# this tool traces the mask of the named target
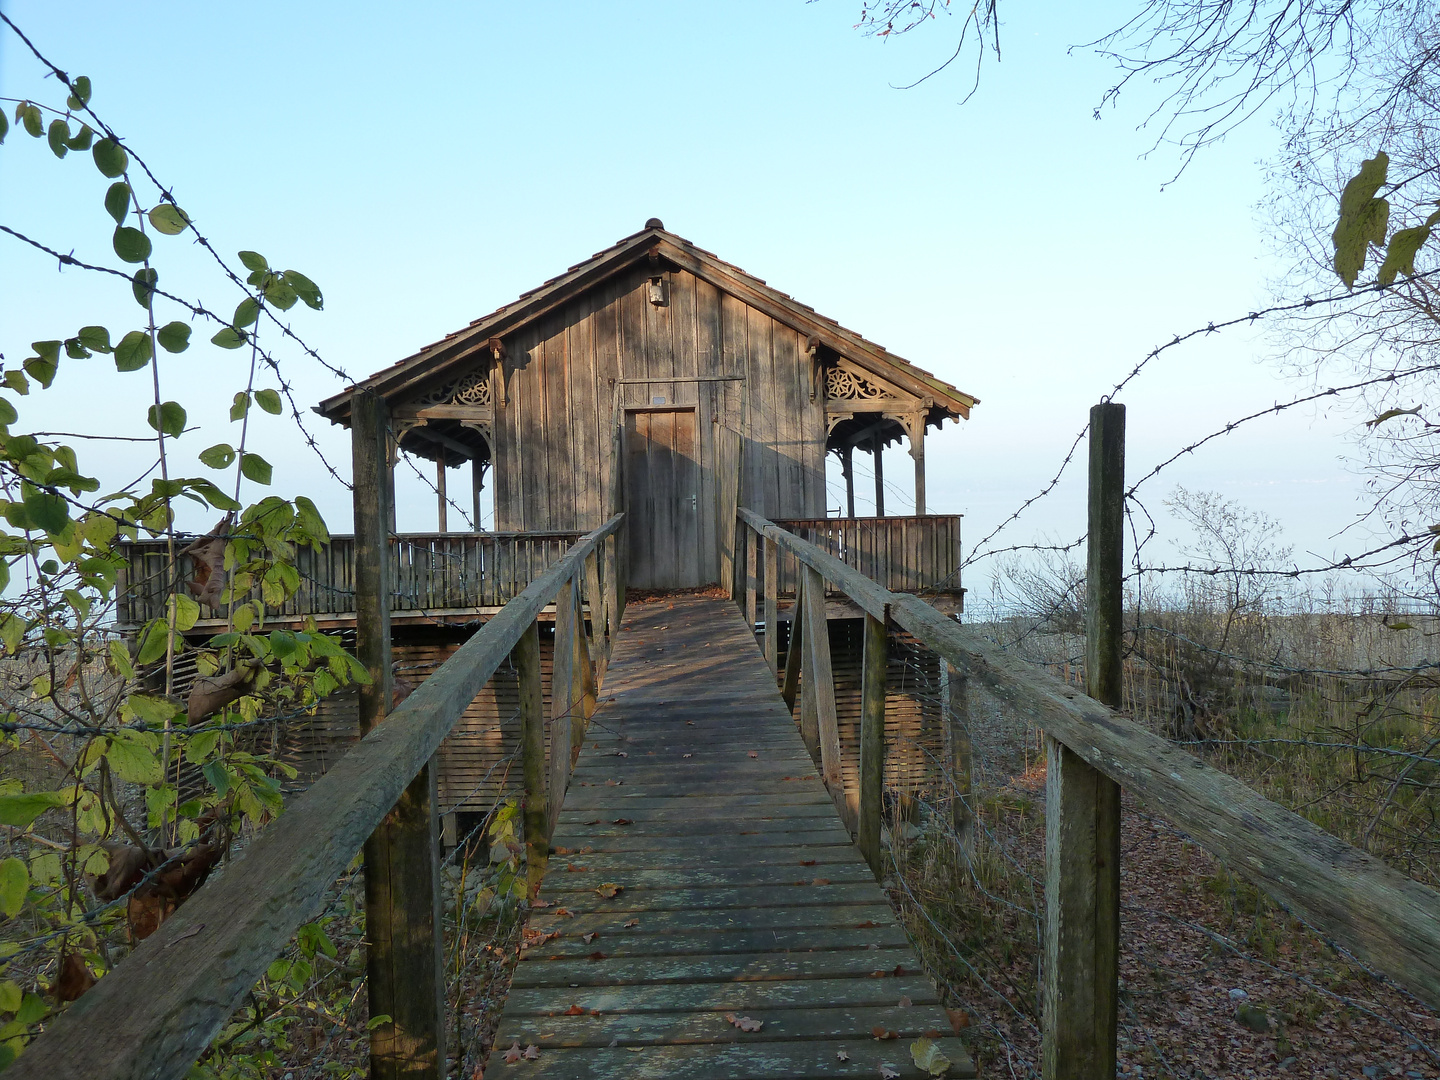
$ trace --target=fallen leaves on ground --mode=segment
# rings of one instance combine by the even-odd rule
[[[759,1032],[763,1026],[763,1021],[744,1016],[738,1016],[734,1013],[726,1013],[725,1018],[728,1023],[744,1032]]]
[[[614,897],[624,891],[624,886],[616,883],[606,882],[596,888],[595,892],[603,898],[609,899]]]
[[[565,1011],[564,1015],[571,1016],[579,1016],[585,1014],[585,1009],[577,1004],[573,1004]]]
[[[900,1074],[898,1070],[892,1066],[882,1063],[878,1070],[881,1080],[899,1080]]]
[[[910,1048],[913,1061],[921,1071],[935,1077],[943,1076],[950,1069],[952,1062],[931,1039],[922,1037],[912,1042]]]
[[[598,932],[588,932],[581,935],[582,941],[586,944],[590,944],[593,940],[599,936]]]
[[[876,1025],[872,1027],[872,1037],[880,1041],[898,1039],[898,1031],[891,1030],[886,1028],[882,1025]]]

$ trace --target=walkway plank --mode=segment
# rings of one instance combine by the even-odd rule
[[[573,1080],[622,1077],[715,1080],[877,1076],[885,1064],[904,1077],[919,1077],[908,1044],[926,1034],[954,1061],[950,1076],[974,1076],[970,1059],[950,1029],[936,993],[867,867],[842,826],[761,654],[734,605],[719,600],[679,598],[629,607],[554,837],[556,848],[530,928],[552,937],[530,947],[516,970],[487,1075]],[[502,1053],[513,1044],[538,1047],[539,1058],[503,1067]],[[733,1014],[763,1022],[760,1031],[743,1032],[728,1020]],[[602,884],[622,887],[612,898],[597,892]]]

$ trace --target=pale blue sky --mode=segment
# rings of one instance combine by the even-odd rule
[[[326,312],[292,311],[294,326],[325,357],[357,376],[376,371],[660,216],[670,228],[983,399],[968,423],[931,437],[929,508],[966,514],[966,538],[974,542],[1049,477],[1092,403],[1153,346],[1183,331],[1263,305],[1268,265],[1254,211],[1274,134],[1261,122],[1200,156],[1180,181],[1162,191],[1178,160],[1164,149],[1146,160],[1143,88],[1098,122],[1090,114],[1114,72],[1103,60],[1065,50],[1122,20],[1130,5],[1008,4],[1001,65],[987,64],[979,94],[962,108],[966,73],[950,72],[912,91],[895,90],[949,50],[953,24],[883,45],[853,31],[854,5],[840,0],[670,4],[79,3],[15,0],[2,6],[62,68],[93,78],[96,110],[146,158],[223,253],[250,247],[315,279],[326,292]],[[1174,483],[1220,490],[1281,519],[1298,551],[1324,551],[1359,506],[1360,479],[1339,461],[1354,419],[1292,413],[1203,451],[1149,493],[1154,510]],[[1228,419],[1294,393],[1263,364],[1259,333],[1227,333],[1164,355],[1128,392],[1131,476]],[[13,133],[0,150],[0,220],[81,256],[112,264],[102,178],[87,160],[56,161],[43,144]],[[31,340],[69,335],[82,323],[140,324],[127,290],[69,271],[0,236],[0,351],[17,364]],[[102,358],[66,364],[54,393],[26,400],[24,418],[36,428],[142,434],[149,377],[118,376]],[[179,452],[232,438],[224,411],[244,377],[243,357],[202,346],[164,362],[165,396],[181,399],[206,430],[184,436]],[[283,420],[265,418],[257,445],[276,464],[276,491],[312,494],[337,530],[349,528],[348,500]],[[162,282],[228,306],[240,299],[181,238],[159,240]],[[1084,529],[1078,482],[1011,527],[1014,541]],[[0,32],[0,96],[56,98],[19,41]],[[335,378],[293,353],[285,371],[304,407],[339,388]],[[113,485],[142,470],[141,450],[105,443],[88,460]],[[401,527],[432,528],[434,500],[409,483],[402,492]],[[314,419],[327,454],[347,467],[345,436]],[[909,459],[894,449],[886,475],[909,491]]]

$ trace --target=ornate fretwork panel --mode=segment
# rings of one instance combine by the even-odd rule
[[[887,390],[859,374],[848,369],[836,366],[826,369],[825,375],[826,395],[827,399],[843,399],[862,400],[888,398],[892,396]]]
[[[462,377],[454,387],[452,400],[453,404],[474,405],[491,405],[492,395],[488,372],[476,370]]]
[[[443,383],[398,404],[399,409],[411,410],[443,405],[458,405],[484,407],[492,405],[492,391],[489,371],[485,369],[475,369],[460,377]]]

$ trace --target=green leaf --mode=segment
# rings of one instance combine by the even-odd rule
[[[130,659],[130,655],[123,642],[113,639],[108,645],[108,653],[112,664],[118,674],[125,679],[135,678],[135,671]]]
[[[206,730],[191,736],[186,749],[186,756],[191,763],[202,764],[215,750],[219,742],[221,732],[217,730]]]
[[[108,353],[113,351],[110,341],[109,331],[104,326],[83,326],[78,332],[76,336],[85,347],[95,352]]]
[[[52,535],[61,533],[69,521],[68,505],[62,497],[42,491],[35,491],[25,497],[23,501],[26,513],[33,525]]]
[[[256,404],[260,406],[262,410],[272,415],[280,415],[283,408],[280,396],[274,389],[262,389],[255,392],[254,398]]]
[[[235,461],[236,451],[228,444],[222,443],[211,446],[199,454],[199,460],[208,467],[215,469],[226,469]]]
[[[150,405],[147,414],[147,421],[152,428],[172,437],[179,437],[183,432],[187,417],[186,410],[175,401],[166,401],[158,406]]]
[[[321,543],[329,543],[328,529],[324,522],[323,518],[311,500],[304,496],[297,496],[295,500],[296,516],[297,522],[305,532],[309,536]]]
[[[3,111],[0,111],[0,144],[3,144],[4,139],[8,133],[9,129],[9,122]]]
[[[4,795],[0,795],[0,824],[21,828],[27,828],[35,818],[45,811],[64,804],[66,800],[64,792],[50,791]]]
[[[92,156],[99,171],[105,176],[113,179],[122,176],[128,168],[128,154],[118,143],[108,138],[97,141],[92,150]]]
[[[124,713],[140,721],[153,728],[163,728],[167,722],[174,720],[180,715],[180,711],[174,699],[161,696],[135,693],[126,699]]]
[[[262,485],[270,485],[272,476],[272,468],[270,464],[257,454],[246,453],[242,456],[241,469],[243,475],[253,481]]]
[[[255,298],[246,296],[236,307],[232,321],[232,325],[236,327],[247,327],[258,321],[259,305]]]
[[[250,395],[246,392],[237,392],[234,396],[229,415],[231,422],[243,419],[247,415],[250,403]]]
[[[47,130],[47,140],[50,148],[57,158],[63,159],[69,151],[69,142],[71,135],[68,123],[65,119],[57,119],[52,121]]]
[[[215,334],[211,340],[213,344],[226,349],[238,349],[246,343],[247,338],[244,331],[233,327],[225,327]]]
[[[48,389],[53,381],[58,366],[54,361],[39,357],[31,357],[23,362],[24,370],[44,387]]]
[[[185,230],[190,224],[190,220],[183,210],[171,202],[163,202],[153,207],[149,212],[148,217],[152,225],[160,232],[166,235],[177,235]]]
[[[297,302],[298,294],[280,279],[276,278],[271,280],[264,289],[264,294],[268,302],[280,310],[289,310]]]
[[[238,252],[238,256],[246,268],[254,272],[263,272],[268,270],[268,263],[263,256],[255,252],[246,250]]]
[[[187,632],[193,628],[200,616],[201,612],[198,602],[188,595],[181,593],[174,593],[170,599],[170,603],[167,607],[167,617],[169,613],[169,607],[173,605],[175,627],[178,632]]]
[[[223,765],[220,761],[212,761],[205,764],[202,768],[202,774],[215,790],[218,796],[224,797],[230,789],[230,778]]]
[[[158,280],[158,272],[152,268],[143,268],[134,275],[132,282],[132,292],[138,304],[143,308],[149,308]]]
[[[5,372],[0,380],[6,388],[10,389],[22,396],[27,396],[29,392],[29,380],[21,370],[12,369]]]
[[[202,478],[195,478],[188,481],[189,487],[204,498],[212,507],[229,511],[237,511],[241,509],[241,505],[228,495],[223,492],[209,480]]]
[[[123,372],[139,370],[147,365],[153,354],[153,347],[149,335],[144,331],[136,330],[126,334],[115,347],[114,356],[117,370]]]
[[[29,888],[29,871],[24,861],[14,856],[0,862],[0,913],[13,918],[21,910]]]
[[[80,129],[68,142],[69,149],[75,151],[84,151],[91,147],[95,133],[88,125],[82,123]]]
[[[1409,278],[1415,274],[1415,259],[1421,247],[1429,240],[1432,230],[1429,224],[1397,231],[1391,236],[1384,261],[1378,273],[1378,283],[1384,286],[1392,285],[1398,274],[1403,273]]]
[[[32,137],[39,138],[44,134],[42,113],[39,107],[25,100],[16,109],[16,121],[22,123],[25,129]]]
[[[27,620],[16,615],[12,611],[0,615],[0,640],[4,645],[8,653],[13,654],[18,650],[28,626]]]
[[[78,110],[88,105],[91,98],[92,90],[91,81],[88,76],[81,75],[74,79],[71,83],[72,92],[67,96],[67,107],[72,110]]]
[[[1379,150],[1374,158],[1365,160],[1360,170],[1347,184],[1342,193],[1339,220],[1332,234],[1335,251],[1333,266],[1336,272],[1348,287],[1352,287],[1364,267],[1370,244],[1384,245],[1390,209],[1388,201],[1375,198],[1376,193],[1385,182],[1388,168],[1388,155]]]
[[[934,1077],[944,1076],[952,1064],[951,1060],[942,1053],[936,1043],[929,1038],[923,1037],[912,1042],[910,1048],[914,1064],[923,1072]]]
[[[171,353],[179,353],[185,351],[188,347],[191,328],[188,324],[178,321],[173,321],[158,330],[157,339],[162,348]]]
[[[53,363],[58,363],[60,349],[63,342],[54,340],[32,342],[31,346],[39,356]]]
[[[283,273],[282,277],[289,286],[306,305],[315,310],[321,310],[323,306],[323,299],[320,289],[307,277],[295,270],[288,270]]]
[[[114,732],[110,737],[110,745],[105,755],[113,772],[123,781],[144,784],[156,784],[164,781],[164,766],[159,756],[142,733],[123,729]]]
[[[22,1002],[23,994],[19,985],[12,980],[0,981],[0,1012],[12,1013],[18,1010]],[[58,855],[55,860],[58,864]]]
[[[157,619],[151,621],[146,628],[135,662],[142,667],[151,663],[165,655],[169,636],[167,622]]]
[[[125,262],[134,263],[144,262],[150,256],[152,249],[151,241],[143,232],[132,227],[118,226],[114,233],[112,244],[116,254]]]
[[[65,355],[72,359],[82,359],[87,358],[92,354],[84,346],[77,337],[66,339],[64,343]]]

